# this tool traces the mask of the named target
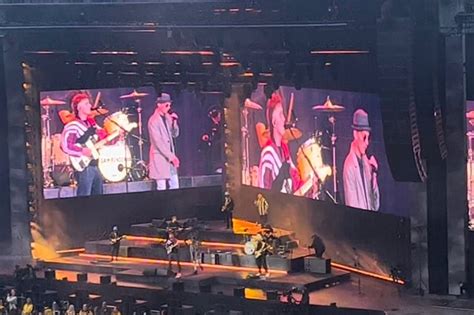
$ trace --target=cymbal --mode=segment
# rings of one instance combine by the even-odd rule
[[[329,96],[328,95],[326,102],[322,105],[317,105],[312,107],[312,109],[317,111],[324,112],[341,112],[345,110],[345,107],[340,105],[336,105],[332,103]]]
[[[120,99],[132,99],[141,98],[146,96],[150,94],[147,93],[137,92],[135,89],[132,93],[128,94],[127,94],[120,96]]]
[[[63,105],[67,103],[65,102],[60,100],[56,100],[51,98],[48,96],[47,97],[41,100],[40,102],[41,106],[48,106]]]
[[[254,102],[248,98],[247,98],[244,103],[244,107],[246,108],[258,110],[262,110],[263,108],[262,106],[255,102]]]
[[[302,134],[302,133],[299,129],[292,127],[293,128],[286,129],[283,135],[283,139],[287,141],[295,140],[301,138]]]

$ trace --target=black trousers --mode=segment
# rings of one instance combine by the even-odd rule
[[[268,272],[268,268],[266,259],[267,255],[268,254],[263,254],[256,258],[256,260],[257,266],[260,274],[261,270],[262,266],[267,274]]]
[[[113,244],[112,243],[112,248],[111,252],[112,260],[114,259],[115,256],[115,259],[118,259],[119,252],[120,246],[120,242],[117,243]]]
[[[168,255],[168,270],[171,271],[172,271],[172,261],[174,258],[177,262],[178,272],[181,273],[180,257],[177,250],[169,254]]]
[[[260,220],[260,223],[262,226],[266,224],[267,223],[267,219],[268,215],[266,213],[265,215],[261,215],[259,216]]]
[[[224,211],[224,215],[226,224],[226,228],[229,229],[229,228],[233,228],[233,223],[232,219],[233,219],[232,211]]]

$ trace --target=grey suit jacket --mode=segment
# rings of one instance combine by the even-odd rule
[[[351,149],[346,158],[344,163],[343,176],[345,203],[348,206],[369,210],[378,211],[380,206],[380,198],[378,184],[377,182],[373,187],[372,172],[372,168],[366,155],[362,157],[363,170],[364,174],[364,178],[362,179],[359,163],[351,144]]]
[[[153,179],[170,179],[172,170],[176,173],[177,169],[170,162],[176,157],[173,139],[179,136],[179,128],[177,124],[173,125],[172,120],[167,114],[166,116],[166,125],[159,113],[155,109],[155,111],[148,121],[148,129],[150,141],[149,164],[149,177]]]

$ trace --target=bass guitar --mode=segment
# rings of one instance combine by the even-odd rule
[[[114,245],[118,243],[123,239],[126,237],[123,235],[121,236],[115,237],[110,239],[111,246],[112,245]]]
[[[262,241],[262,245],[259,250],[255,250],[254,254],[255,258],[259,258],[265,251],[270,251],[270,253],[273,249],[271,245],[267,243]]]
[[[80,172],[84,170],[92,162],[90,161],[96,160],[100,158],[100,149],[106,145],[109,142],[113,140],[120,135],[120,131],[118,130],[112,133],[102,140],[98,141],[97,135],[92,135],[83,143],[80,145],[83,147],[89,148],[91,152],[91,156],[84,156],[86,155],[78,156],[70,156],[70,160],[71,164],[75,170]],[[137,127],[137,123],[130,123],[125,130],[129,131],[132,129]]]
[[[166,240],[165,247],[167,255],[169,255],[173,252],[174,248],[178,247],[178,243],[177,240],[175,241],[168,240],[167,242]]]

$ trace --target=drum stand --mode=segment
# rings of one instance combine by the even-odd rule
[[[143,134],[142,119],[142,113],[141,100],[138,98],[136,98],[135,101],[137,105],[138,123],[138,129],[139,137],[138,141],[139,149],[139,162],[137,163],[143,163],[143,145],[144,143],[142,135]]]
[[[337,180],[337,176],[336,155],[336,143],[337,137],[335,133],[335,128],[336,120],[334,115],[330,115],[329,119],[328,119],[332,127],[331,141],[332,151],[333,174],[333,184],[334,202],[337,203],[338,199]]]
[[[49,106],[43,106],[45,110],[45,114],[41,115],[41,118],[43,122],[42,135],[42,154],[44,155],[49,150],[49,158],[43,166],[43,173],[44,181],[43,185],[45,188],[52,187],[54,184],[51,175],[53,168],[54,163],[52,142],[51,133],[51,126],[50,124],[51,120],[49,112]]]
[[[244,120],[244,125],[241,129],[243,145],[244,149],[242,153],[242,161],[243,165],[242,172],[242,183],[246,185],[250,185],[250,178],[249,155],[249,139],[248,120],[248,116],[249,112],[247,108],[245,106],[242,111],[242,115]]]

